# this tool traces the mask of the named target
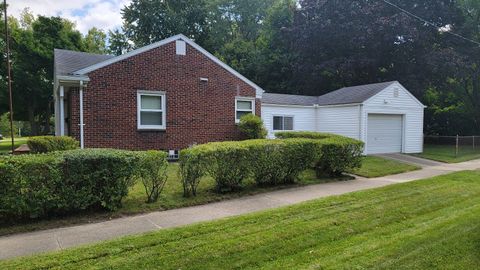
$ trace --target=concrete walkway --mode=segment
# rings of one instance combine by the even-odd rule
[[[422,170],[396,175],[370,179],[360,178],[354,180],[328,183],[281,190],[204,205],[150,213],[136,216],[121,218],[103,222],[47,230],[0,237],[0,259],[10,258],[63,249],[80,245],[97,242],[127,235],[137,234],[161,229],[168,228],[233,216],[294,204],[314,199],[356,191],[380,187],[392,184],[411,181],[450,173],[456,171],[480,169],[480,160],[456,164],[442,164],[435,166],[425,166]]]

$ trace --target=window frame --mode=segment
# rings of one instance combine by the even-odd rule
[[[166,93],[163,91],[156,91],[138,90],[137,93],[137,130],[166,130]],[[141,112],[162,112],[162,125],[141,125]],[[161,109],[141,109],[141,100],[142,96],[152,96],[161,97]]]
[[[272,115],[272,130],[275,131],[294,131],[295,129],[295,123],[294,119],[295,119],[294,115]],[[282,129],[275,129],[274,122],[275,124],[274,118],[276,117],[281,117],[282,119]],[[287,117],[292,118],[292,129],[290,130],[286,130],[285,127],[285,118]]]
[[[235,123],[239,123],[241,119],[237,119],[237,112],[241,111],[242,112],[248,112],[254,115],[255,115],[255,109],[256,111],[255,102],[255,98],[253,97],[236,97],[235,100]],[[238,101],[247,101],[251,103],[252,107],[252,109],[250,110],[242,109],[238,109]]]

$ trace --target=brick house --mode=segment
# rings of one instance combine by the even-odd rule
[[[242,138],[236,125],[241,115],[253,113],[262,117],[270,139],[275,137],[275,132],[287,130],[329,132],[365,141],[365,154],[388,153],[418,153],[423,151],[423,119],[425,106],[397,81],[386,82],[342,88],[321,96],[306,96],[265,93],[262,89],[183,35],[177,35],[117,57],[62,50],[55,50],[54,70],[55,128],[56,135],[68,135],[77,138],[83,147],[133,149],[139,150],[152,149],[171,150],[170,154],[175,156],[177,150],[193,145],[214,141],[235,140]]]
[[[260,102],[263,91],[260,87],[240,74],[192,41],[183,35],[177,35],[119,56],[100,55],[56,49],[54,64],[55,129],[56,135],[68,135],[79,139],[82,147],[95,148],[146,149],[178,150],[193,144],[213,141],[236,140],[241,136],[236,125],[240,116],[247,113],[253,113],[257,115],[261,113]]]

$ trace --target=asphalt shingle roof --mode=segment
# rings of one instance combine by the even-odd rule
[[[291,95],[283,94],[265,93],[263,94],[262,103],[286,105],[294,105],[313,106],[315,103],[321,106],[330,105],[353,104],[365,102],[367,100],[397,81],[390,81],[392,82],[387,82],[363,85],[358,86],[346,87],[326,94],[321,96],[313,96]]]
[[[54,49],[54,58],[56,69],[57,75],[70,75],[74,72],[83,68],[99,63],[114,57],[115,56],[109,55],[104,55],[73,51],[58,49]]]
[[[262,98],[262,103],[272,104],[289,105],[295,105],[312,106],[312,105],[317,103],[319,97],[313,96],[295,95],[283,94],[267,93],[263,93]]]

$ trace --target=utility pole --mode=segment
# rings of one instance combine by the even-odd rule
[[[8,24],[7,9],[7,5],[6,0],[4,0],[4,12],[5,34],[6,51],[7,69],[7,76],[8,84],[9,98],[10,116],[11,150],[13,155],[14,149],[14,139],[13,118],[13,100],[12,96],[11,77],[11,68],[10,57],[9,36]]]

